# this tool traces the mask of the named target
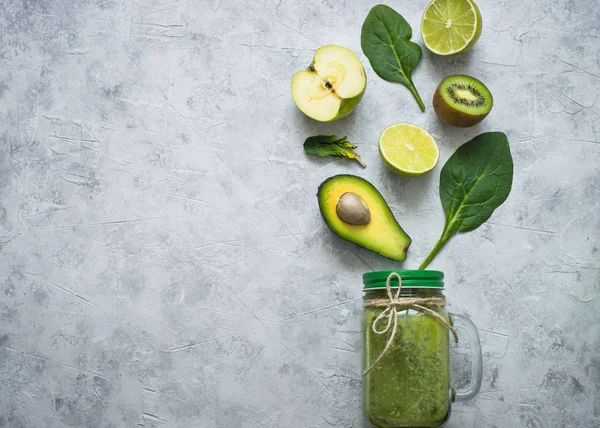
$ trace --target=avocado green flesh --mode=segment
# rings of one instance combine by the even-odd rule
[[[324,181],[319,187],[317,196],[321,213],[330,229],[342,238],[388,258],[398,261],[405,261],[407,250],[411,243],[411,239],[400,226],[391,211],[385,200],[376,188],[369,182],[359,177],[351,175],[336,175]],[[353,192],[362,198],[369,208],[371,215],[371,221],[366,225],[351,225],[340,219],[336,212],[336,206],[341,196],[348,192]]]

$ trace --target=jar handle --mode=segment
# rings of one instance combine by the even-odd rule
[[[452,401],[465,401],[473,399],[479,391],[481,386],[482,380],[483,369],[482,354],[478,332],[476,327],[472,321],[465,316],[450,313],[450,316],[453,326],[460,329],[464,329],[467,333],[467,338],[472,351],[471,372],[471,378],[470,385],[465,389],[456,391],[452,388]]]

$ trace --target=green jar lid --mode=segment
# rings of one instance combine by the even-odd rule
[[[368,272],[363,274],[363,290],[386,288],[386,281],[389,275],[393,272],[398,273],[402,279],[402,288],[430,288],[443,289],[445,284],[443,283],[444,273],[440,271],[430,270],[389,270],[387,271],[382,271]],[[393,278],[391,284],[392,288],[398,288],[398,282],[396,278]]]

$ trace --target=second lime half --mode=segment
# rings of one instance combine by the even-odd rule
[[[396,172],[402,175],[409,176],[418,176],[430,171],[436,166],[439,158],[439,150],[435,141],[431,135],[425,130],[418,126],[407,123],[397,123],[384,129],[379,138],[379,151],[382,158],[387,165]]]

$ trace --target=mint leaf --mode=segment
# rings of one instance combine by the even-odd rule
[[[318,135],[306,139],[304,143],[304,149],[306,153],[321,156],[345,157],[350,159],[354,159],[364,168],[366,167],[358,154],[352,151],[358,146],[356,146],[347,141],[346,136],[338,139],[336,135]]]

